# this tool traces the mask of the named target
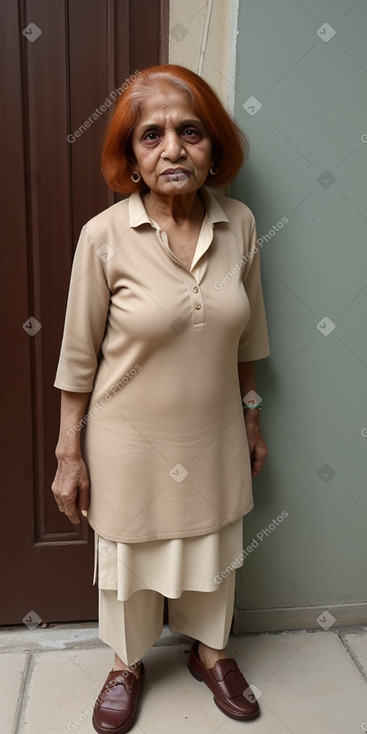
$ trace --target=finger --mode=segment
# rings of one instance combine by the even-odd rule
[[[81,521],[75,503],[68,503],[64,505],[65,510],[65,514],[68,518],[73,524],[80,524]]]
[[[265,461],[266,455],[262,455],[254,454],[252,458],[252,477],[256,476],[260,471]]]
[[[64,511],[64,507],[63,505],[60,501],[56,499],[56,497],[55,496],[55,500],[58,507],[59,511],[64,513],[65,509]]]
[[[261,465],[260,465],[256,462],[254,462],[252,466],[251,474],[252,478],[253,478],[257,476],[261,469]]]
[[[90,503],[89,494],[89,481],[88,483],[82,484],[79,486],[78,501],[78,506],[81,511],[86,511],[88,508]]]
[[[68,518],[72,523],[73,525],[77,525],[81,524],[81,520],[77,512],[72,515],[67,515],[69,514],[65,513]]]

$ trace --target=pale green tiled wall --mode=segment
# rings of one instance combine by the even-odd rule
[[[271,452],[262,473],[254,482],[255,510],[245,517],[245,547],[284,510],[290,515],[254,548],[237,577],[237,607],[244,610],[367,602],[367,213],[366,198],[367,164],[367,2],[351,0],[239,0],[235,117],[250,140],[250,155],[231,190],[231,196],[246,202],[255,214],[259,237],[270,234],[262,249],[262,272],[272,352],[271,358],[258,363],[258,391],[264,399],[262,426]],[[284,217],[289,220],[277,233],[272,227]],[[250,100],[253,96],[263,105],[255,112]],[[336,326],[328,335],[326,316]]]

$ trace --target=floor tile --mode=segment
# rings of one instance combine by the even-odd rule
[[[27,665],[28,655],[24,653],[15,654],[7,653],[3,653],[0,658],[0,732],[9,733],[13,731],[13,726],[16,713],[21,702],[21,691],[22,677]]]
[[[94,701],[97,696],[112,665],[113,656],[108,648],[88,650],[69,650],[61,652],[46,652],[35,655],[32,675],[27,692],[27,698],[19,728],[19,734],[65,734],[71,730],[89,734],[94,731],[91,721]]]
[[[359,664],[362,668],[367,677],[367,629],[357,628],[355,632],[350,632],[344,635],[346,642],[350,646],[352,653],[354,653]],[[367,716],[367,710],[366,713]]]
[[[264,714],[264,723],[269,712],[293,734],[349,734],[361,732],[361,724],[366,721],[367,685],[348,654],[335,631],[309,632],[300,632],[248,637],[237,648],[237,659],[250,684],[254,683],[263,692],[260,701]],[[253,734],[263,731],[260,719],[253,724]]]
[[[228,654],[235,657],[250,684],[256,685],[260,692],[261,717],[246,723],[246,733],[255,734],[360,734],[362,725],[366,720],[367,685],[339,639],[336,631],[309,632],[301,631],[229,639]],[[87,734],[94,732],[91,720],[93,704],[112,665],[112,653],[107,647],[91,649],[79,649],[38,653],[34,655],[34,663],[18,734],[66,734],[69,730]],[[144,658],[146,678],[138,719],[133,729],[134,734],[161,734],[166,730],[175,734],[230,734],[243,731],[244,723],[227,718],[214,704],[212,694],[205,684],[193,678],[187,668],[190,644],[156,646]],[[359,636],[360,654],[366,655],[365,641]]]

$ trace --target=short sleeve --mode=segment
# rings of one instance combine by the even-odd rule
[[[256,360],[269,356],[270,351],[265,309],[262,288],[260,266],[260,253],[257,244],[257,236],[255,220],[252,218],[248,250],[247,254],[244,256],[245,262],[242,281],[250,304],[250,317],[240,339],[238,351],[238,361],[242,362]]]
[[[96,246],[85,225],[81,232],[74,257],[69,288],[62,343],[54,386],[63,390],[78,392],[90,392],[93,388],[94,377],[97,369],[99,353],[105,330],[110,298],[110,294],[105,271],[103,258],[99,257],[96,252]]]

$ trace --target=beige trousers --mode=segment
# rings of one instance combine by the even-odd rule
[[[162,631],[164,597],[160,593],[146,589],[136,591],[127,601],[117,601],[117,591],[99,589],[99,637],[114,650],[126,665],[131,665],[141,659],[159,637]],[[168,622],[170,630],[192,637],[215,649],[222,649],[227,645],[233,615],[235,584],[235,571],[223,580],[216,591],[210,592],[184,591],[179,599],[168,599]]]

